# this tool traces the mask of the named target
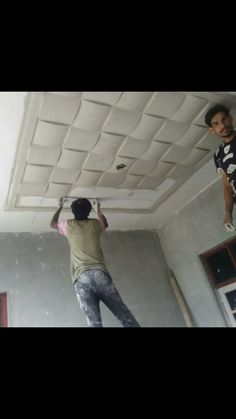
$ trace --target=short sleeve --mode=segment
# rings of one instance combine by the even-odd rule
[[[221,160],[219,156],[219,150],[215,153],[214,154],[214,161],[216,168],[217,173],[221,173],[224,172],[224,171],[221,165]]]
[[[58,232],[62,235],[66,237],[67,237],[67,219],[66,221],[62,221],[57,223]]]

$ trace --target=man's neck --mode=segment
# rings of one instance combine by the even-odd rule
[[[236,131],[234,131],[227,137],[223,138],[223,143],[229,143],[236,135]]]

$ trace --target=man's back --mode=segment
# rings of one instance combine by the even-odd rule
[[[105,264],[104,256],[100,245],[101,225],[97,219],[93,219],[79,220],[72,219],[67,221],[67,238],[70,246],[71,254],[71,272],[73,281],[77,278],[80,273],[88,269],[99,267],[103,270],[107,271]]]

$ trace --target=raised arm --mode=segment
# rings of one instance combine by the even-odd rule
[[[100,223],[103,232],[107,227],[108,229],[108,224],[106,218],[101,211],[100,206],[100,204],[98,200],[97,199],[93,200],[93,207],[96,213]]]
[[[59,203],[59,207],[53,216],[50,223],[50,227],[57,230],[57,225],[61,211],[62,211],[64,202],[64,198],[60,198]]]

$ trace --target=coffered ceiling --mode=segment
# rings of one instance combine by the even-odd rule
[[[5,207],[6,211],[52,211],[57,205],[58,199],[63,196],[95,198],[101,198],[103,210],[109,212],[130,213],[153,213],[212,158],[213,152],[219,144],[217,137],[209,134],[204,122],[204,116],[208,108],[215,103],[223,103],[231,106],[233,115],[236,115],[236,97],[233,92],[31,92],[26,95],[24,113],[18,138],[17,148],[9,186],[9,192]]]

